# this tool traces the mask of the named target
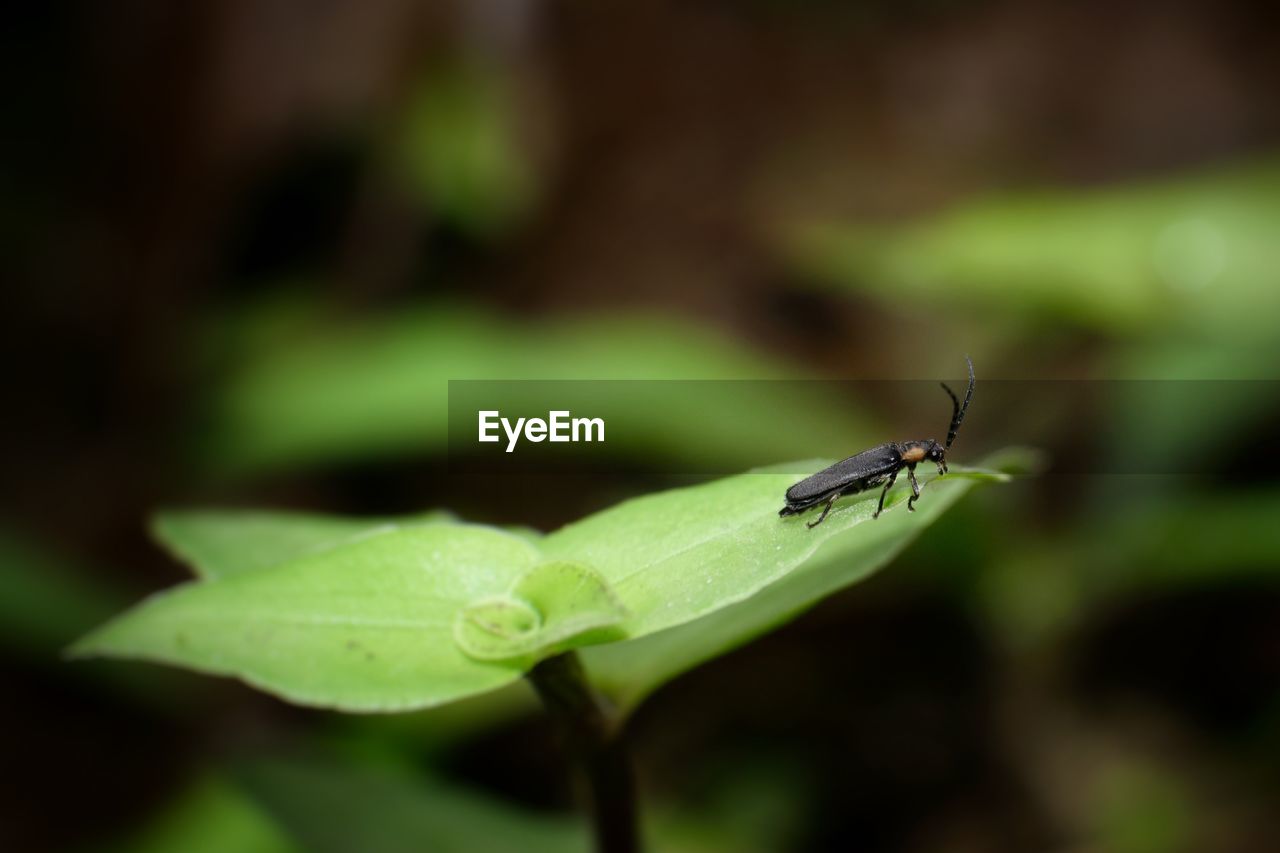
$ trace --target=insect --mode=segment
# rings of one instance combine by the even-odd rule
[[[825,502],[821,516],[806,527],[813,528],[825,520],[835,501],[842,496],[861,492],[884,484],[873,518],[877,518],[883,509],[885,498],[900,472],[905,468],[913,492],[908,501],[908,511],[914,511],[914,503],[920,496],[920,489],[914,473],[917,464],[924,461],[936,463],[940,476],[947,474],[946,453],[952,444],[972,398],[975,382],[972,361],[966,356],[969,378],[963,404],[945,383],[940,384],[953,401],[953,412],[945,444],[941,446],[933,439],[885,443],[847,458],[791,486],[785,494],[785,507],[778,512],[780,516],[797,515]]]

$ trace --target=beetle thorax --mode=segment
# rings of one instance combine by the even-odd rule
[[[906,445],[901,452],[902,461],[908,463],[916,463],[924,460],[926,456],[926,449],[924,444],[912,442]]]

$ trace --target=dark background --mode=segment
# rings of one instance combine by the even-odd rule
[[[673,483],[689,438],[675,422],[653,428],[667,438],[555,476],[535,471],[502,487],[449,471],[444,386],[449,378],[914,379],[957,376],[968,351],[986,380],[1092,379],[1066,403],[980,410],[955,450],[991,446],[997,426],[1025,422],[1054,465],[1043,476],[975,494],[886,571],[766,638],[672,682],[639,711],[632,734],[655,850],[1264,850],[1274,843],[1280,782],[1280,494],[1270,457],[1280,417],[1273,382],[1280,354],[1280,109],[1276,14],[1270,5],[1214,2],[473,2],[259,0],[210,4],[146,2],[27,4],[8,10],[0,37],[5,445],[0,610],[6,685],[0,845],[7,849],[312,849],[322,845],[296,825],[325,810],[284,776],[253,770],[264,756],[376,769],[388,755],[426,776],[551,816],[570,812],[574,793],[550,730],[531,706],[353,719],[288,707],[236,684],[127,664],[63,663],[59,650],[114,611],[185,575],[147,539],[144,520],[157,506],[246,505],[376,514],[446,507],[469,519],[552,528],[632,494]],[[727,470],[940,431],[945,401],[908,392],[924,383],[875,383],[878,390],[784,407],[767,398],[723,463]],[[795,421],[828,430],[809,447]]]

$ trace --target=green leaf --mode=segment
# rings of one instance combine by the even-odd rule
[[[1160,332],[1176,325],[1180,344],[1191,331],[1221,340],[1262,342],[1274,340],[1273,317],[1280,313],[1280,290],[1274,286],[1273,272],[1280,264],[1280,162],[1273,157],[1164,180],[1083,191],[1079,189],[1012,192],[975,199],[901,226],[859,222],[817,224],[799,229],[790,242],[796,264],[819,280],[878,292],[896,303],[915,298],[973,308],[979,306],[989,327],[992,314],[1041,313],[1060,325],[1062,319],[1111,332]]]
[[[209,579],[273,566],[295,558],[328,550],[356,539],[406,525],[452,520],[452,514],[439,511],[395,519],[357,518],[307,513],[253,510],[188,510],[161,512],[153,519],[152,534],[178,558],[190,565],[199,577]]]
[[[879,494],[854,497],[842,510],[839,503],[822,525],[804,533],[826,532],[812,542],[780,541],[773,544],[774,571],[756,577],[762,586],[751,596],[725,595],[723,599],[734,603],[707,611],[702,617],[644,636],[637,630],[628,641],[582,649],[584,662],[593,682],[611,696],[624,711],[635,707],[650,691],[676,675],[748,641],[792,619],[833,592],[863,579],[885,565],[978,482],[1006,479],[994,471],[953,467],[945,479],[931,478],[913,515],[905,511],[906,490],[893,491],[880,518],[870,521]],[[718,560],[713,554],[701,574],[690,569],[688,599],[697,600],[699,582],[709,588],[714,586]],[[1023,454],[1009,451],[986,461],[994,468],[1016,467]],[[767,543],[756,549],[763,568],[769,568]],[[781,575],[771,583],[765,578]],[[682,553],[674,558],[683,563]]]
[[[254,528],[276,565],[224,548],[187,548],[205,561],[204,579],[156,596],[83,640],[73,652],[144,658],[237,677],[294,702],[363,711],[422,708],[490,690],[514,680],[541,658],[567,649],[598,646],[626,638],[617,651],[592,652],[587,662],[610,691],[632,702],[665,678],[751,637],[881,565],[979,479],[1000,479],[998,473],[959,469],[943,480],[924,474],[920,513],[906,513],[907,483],[892,491],[880,519],[871,519],[880,494],[874,491],[841,500],[822,525],[809,529],[806,518],[778,518],[782,494],[798,477],[827,463],[814,462],[782,470],[764,470],[630,500],[542,538],[460,523],[434,522],[350,534],[345,528],[275,518]],[[318,532],[315,538],[273,535],[281,530]],[[207,528],[195,523],[185,530],[221,530],[222,518]],[[227,541],[187,536],[185,544]]]
[[[758,471],[630,500],[548,535],[541,545],[545,554],[590,565],[606,579],[632,616],[623,624],[629,637],[635,638],[690,621],[749,598],[806,562],[828,543],[871,521],[879,498],[878,489],[840,500],[822,525],[809,529],[806,517],[778,518],[782,495],[799,477],[830,464],[824,461],[784,467],[789,471]],[[904,482],[893,491],[882,516],[858,535],[876,538],[919,529],[925,516],[910,517],[899,507],[908,492]],[[936,490],[946,492],[973,475],[958,469],[948,480],[934,485],[935,475],[920,476],[926,504]]]
[[[473,310],[435,306],[333,325],[320,321],[278,325],[236,350],[247,353],[217,397],[209,447],[200,448],[201,458],[214,461],[220,473],[232,476],[345,460],[447,450],[451,380],[502,380],[510,408],[547,403],[546,388],[522,391],[522,380],[758,380],[798,378],[801,374],[702,327],[664,317],[602,315],[520,324]],[[631,425],[593,452],[682,461],[700,466],[723,465],[725,470],[850,444],[874,434],[867,416],[800,382],[679,382],[663,390],[663,406],[625,389],[626,383],[602,382],[591,395],[609,410],[610,422]],[[719,415],[713,420],[702,416],[712,407]]]
[[[489,527],[433,524],[391,530],[266,569],[186,584],[156,596],[82,640],[71,650],[75,655],[105,654],[167,662],[214,674],[235,675],[253,685],[293,702],[350,710],[386,711],[425,707],[498,687],[521,676],[519,667],[470,659],[453,642],[452,629],[456,613],[473,601],[506,591],[517,577],[540,562],[537,550],[523,539]]]

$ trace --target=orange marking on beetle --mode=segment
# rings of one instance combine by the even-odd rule
[[[901,457],[902,461],[909,463],[914,463],[922,461],[925,457],[925,450],[921,447],[913,447],[902,453]]]

